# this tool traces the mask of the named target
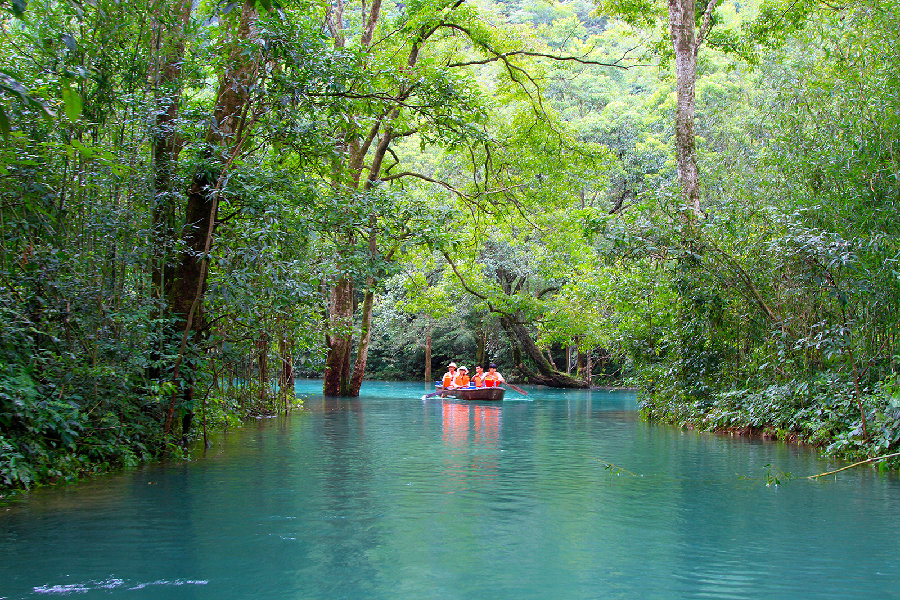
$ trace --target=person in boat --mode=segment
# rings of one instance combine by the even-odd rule
[[[495,387],[507,382],[505,379],[497,370],[497,365],[493,363],[490,363],[488,372],[484,376],[484,385],[487,387]]]
[[[461,366],[459,368],[459,372],[455,380],[455,387],[469,387],[470,380],[467,367]]]
[[[450,388],[455,387],[455,381],[457,377],[457,366],[455,362],[451,362],[448,366],[448,372],[444,374],[442,381],[442,386],[445,388]]]
[[[484,372],[482,366],[479,365],[475,367],[476,371],[471,380],[471,385],[474,387],[484,387]]]

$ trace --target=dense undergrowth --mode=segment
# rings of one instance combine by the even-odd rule
[[[87,474],[103,472],[118,468],[134,466],[159,457],[166,447],[159,425],[157,404],[152,397],[139,393],[127,375],[108,368],[97,370],[89,368],[72,369],[58,380],[37,381],[29,372],[4,366],[0,377],[0,497],[9,490],[29,488],[33,485],[73,481]]]
[[[166,398],[159,394],[148,393],[139,377],[131,377],[108,367],[97,369],[68,367],[57,379],[50,379],[45,369],[41,382],[25,371],[14,371],[4,364],[0,371],[0,500],[39,486],[73,482],[88,476],[136,466],[161,459],[176,460],[189,458],[192,443],[210,432],[240,427],[245,420],[299,406],[297,399],[274,395],[271,389],[260,390],[254,382],[211,389],[198,404],[193,426],[186,436],[182,428],[167,437],[161,428]]]
[[[102,326],[89,335],[95,343],[95,365],[86,364],[71,342],[79,343],[75,334],[63,327],[48,306],[58,305],[57,298],[46,292],[43,297],[30,299],[46,309],[29,317],[8,304],[3,309],[0,324],[0,499],[12,497],[18,492],[38,486],[72,482],[87,476],[132,467],[162,458],[185,458],[190,442],[207,431],[239,426],[245,419],[291,407],[296,403],[292,396],[276,396],[273,385],[260,388],[258,382],[246,377],[228,383],[214,376],[222,363],[209,362],[206,369],[193,373],[203,395],[197,399],[192,426],[181,419],[188,409],[179,403],[175,416],[178,424],[168,436],[161,427],[174,387],[169,383],[158,384],[146,378],[147,354],[131,345],[147,331],[133,331],[134,335],[109,336],[102,339]]]
[[[695,430],[737,433],[812,445],[820,449],[824,455],[847,460],[860,460],[885,455],[894,451],[900,441],[900,400],[896,395],[896,389],[889,385],[879,385],[862,393],[858,405],[854,385],[835,374],[826,374],[809,381],[794,380],[757,389],[740,389],[710,394],[708,398],[700,400],[686,398],[672,385],[662,385],[658,379],[643,389],[640,407],[644,419],[668,423]],[[879,463],[879,468],[900,468],[900,459]],[[860,403],[865,417],[865,427],[859,407]]]

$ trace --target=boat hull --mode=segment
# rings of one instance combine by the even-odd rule
[[[479,388],[460,388],[443,390],[442,397],[454,397],[458,399],[470,401],[502,401],[505,394],[505,388],[499,387],[483,387]]]

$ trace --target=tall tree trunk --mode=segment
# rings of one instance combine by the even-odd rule
[[[695,109],[696,54],[695,35],[695,0],[668,0],[670,34],[675,55],[676,75],[676,109],[675,132],[677,170],[686,208],[696,215],[700,213],[699,177],[696,164],[694,123]]]
[[[344,274],[331,286],[328,307],[328,318],[326,338],[327,353],[323,378],[323,395],[328,396],[347,396],[349,391],[350,354],[352,343],[353,313],[353,287],[349,272]],[[353,163],[357,152],[345,133],[344,142],[339,145],[332,161],[332,190],[336,195],[342,193],[346,178],[344,156],[351,156],[348,162]],[[344,48],[346,43],[344,32],[344,0],[334,0],[327,9],[325,23],[331,35],[334,49]],[[348,234],[346,246],[351,247],[355,241]]]
[[[374,276],[370,275],[367,278],[361,317],[360,335],[355,362],[349,388],[350,396],[358,396],[362,383],[367,362],[368,351],[371,338],[371,331],[374,300],[374,291],[375,281]],[[369,223],[369,234],[368,247],[370,260],[374,262],[377,255],[377,216],[371,213]],[[378,160],[378,166],[373,165],[373,174],[376,168],[380,171],[380,163],[383,153],[375,153]],[[388,132],[385,137],[389,141],[390,136]]]
[[[676,76],[676,109],[675,132],[677,171],[682,190],[684,212],[682,216],[685,227],[681,237],[683,250],[679,258],[679,271],[686,280],[679,289],[678,300],[678,317],[681,331],[689,332],[692,321],[697,318],[690,296],[696,284],[692,279],[697,276],[696,245],[694,240],[697,221],[703,216],[700,204],[699,175],[696,162],[695,143],[695,92],[698,50],[711,23],[711,17],[718,0],[709,0],[700,31],[696,29],[696,0],[668,0],[670,35],[675,56]],[[696,390],[698,381],[703,375],[697,372],[690,358],[698,352],[702,344],[695,331],[681,336],[679,347],[680,364],[679,375],[685,390]]]
[[[176,268],[167,308],[175,320],[175,325],[182,335],[180,350],[172,370],[172,379],[181,393],[181,403],[185,411],[190,412],[192,408],[194,376],[190,371],[180,380],[180,369],[189,345],[201,331],[203,319],[202,302],[206,289],[206,268],[205,257],[211,245],[216,208],[215,197],[208,191],[212,183],[204,172],[200,172],[194,179],[187,195],[186,224],[182,236],[184,248]],[[170,433],[178,397],[176,391],[172,395],[167,412],[164,427],[165,434]]]
[[[374,300],[374,290],[369,289],[365,292],[361,316],[360,337],[358,345],[356,358],[349,386],[349,396],[359,396],[367,362],[367,355],[371,337],[372,315]],[[371,279],[366,283],[370,286],[375,285]]]
[[[182,68],[185,52],[185,31],[190,19],[192,2],[188,0],[177,0],[170,6],[163,0],[155,0],[153,8],[151,51],[155,57],[150,76],[156,104],[155,117],[151,133],[152,168],[154,189],[151,230],[153,255],[151,268],[154,293],[159,300],[165,300],[173,276],[166,268],[175,245],[177,208],[181,193],[175,189],[175,178],[181,146],[181,140],[176,127],[182,90]]]
[[[171,5],[165,0],[156,0],[151,8],[152,14],[151,49],[153,63],[150,74],[150,84],[153,90],[155,103],[155,119],[150,132],[153,182],[153,197],[151,213],[151,251],[150,262],[152,294],[155,300],[160,303],[160,310],[165,314],[165,304],[171,292],[174,274],[169,267],[177,240],[176,221],[177,207],[181,199],[181,192],[174,187],[181,144],[176,125],[182,89],[182,67],[185,51],[185,30],[189,22],[192,4],[190,0],[177,0]],[[158,333],[159,337],[149,340],[152,346],[150,351],[151,363],[147,370],[148,379],[158,381],[163,376],[160,360],[166,352],[163,346],[178,333],[166,328]]]
[[[226,42],[229,46],[228,68],[221,75],[210,125],[205,137],[210,150],[206,157],[211,164],[197,169],[192,178],[187,193],[185,215],[185,226],[182,233],[182,250],[177,258],[168,307],[182,333],[181,348],[173,370],[173,380],[181,385],[183,410],[192,411],[193,376],[189,374],[179,381],[179,373],[190,337],[195,336],[203,329],[203,300],[205,295],[208,269],[208,257],[211,250],[218,208],[218,193],[231,162],[237,157],[254,121],[247,118],[251,100],[251,92],[258,78],[262,57],[259,52],[247,51],[248,42],[254,41],[256,36],[255,27],[258,16],[255,0],[245,0],[239,18],[226,33]],[[176,400],[173,395],[166,415],[165,432],[170,433]],[[218,156],[213,155],[213,148],[222,153]]]
[[[332,186],[336,194],[370,192],[381,179],[382,164],[393,139],[393,122],[399,117],[402,104],[411,91],[405,84],[401,84],[397,96],[397,105],[377,117],[364,135],[348,130],[344,134],[342,158],[334,162]],[[375,277],[371,275],[367,277],[361,317],[360,334],[352,375],[348,375],[350,364],[352,341],[353,311],[333,314],[331,332],[326,339],[328,350],[323,388],[325,395],[358,396],[365,372],[371,335]],[[326,12],[325,24],[331,35],[335,49],[345,47],[344,12],[345,6],[342,0],[334,0]],[[365,24],[360,39],[360,47],[365,51],[370,47],[380,15],[381,0],[374,0],[369,13],[362,3],[362,20]],[[378,239],[378,215],[372,212],[369,223],[369,256],[373,262],[377,259]],[[343,293],[340,280],[332,290],[331,308],[347,307],[334,300]],[[419,51],[419,41],[413,44],[406,66],[411,69],[416,63]],[[335,323],[347,326],[342,329],[334,329]],[[368,175],[363,182],[362,174],[367,168]],[[377,140],[374,151],[370,151]]]
[[[669,25],[672,44],[675,55],[676,75],[676,116],[675,129],[677,169],[685,206],[690,213],[686,218],[690,219],[701,216],[699,178],[695,149],[695,88],[697,72],[697,54],[711,23],[712,15],[719,0],[709,0],[699,33],[696,28],[696,0],[668,0]]]

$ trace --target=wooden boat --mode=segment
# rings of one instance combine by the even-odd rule
[[[458,399],[470,401],[502,401],[506,390],[501,387],[470,387],[449,389],[438,386],[438,391],[440,391],[442,397],[454,397]]]

